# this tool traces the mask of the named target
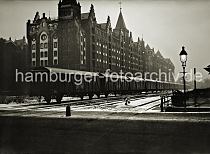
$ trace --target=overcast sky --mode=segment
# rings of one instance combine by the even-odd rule
[[[146,43],[157,50],[159,49],[164,57],[169,57],[175,65],[177,72],[181,71],[181,66],[179,59],[179,55],[182,45],[185,46],[188,53],[188,58],[187,67],[188,69],[196,67],[198,71],[202,72],[205,77],[208,77],[207,73],[202,69],[210,64],[210,0],[187,0],[183,1],[179,0],[170,1],[164,0],[122,0],[122,10],[126,25],[129,30],[133,32],[134,41],[136,41],[138,36],[143,37]],[[40,0],[36,1],[22,0],[0,0],[0,37],[7,38],[12,37],[12,39],[19,39],[26,35],[26,23],[29,18],[32,21],[37,10],[41,15],[44,11],[48,17],[50,12],[50,17],[57,17],[57,8],[58,0],[52,0],[44,1]],[[106,22],[108,14],[111,18],[112,26],[114,29],[118,17],[120,8],[119,1],[115,0],[98,0],[100,1],[92,0],[80,0],[82,8],[82,12],[88,12],[90,9],[90,5],[93,4],[95,8],[97,23]]]

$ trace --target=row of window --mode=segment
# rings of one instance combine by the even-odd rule
[[[86,38],[81,35],[81,42],[86,42]]]
[[[97,62],[102,62],[107,64],[108,62],[105,60],[102,61],[101,59],[96,59]]]
[[[84,51],[82,50],[86,51],[86,47],[81,44],[81,51]]]
[[[86,56],[82,56],[81,54],[80,60],[80,64],[85,64],[86,62]]]
[[[48,64],[48,60],[40,60],[40,66],[47,66]]]
[[[40,45],[40,49],[47,49],[48,47],[48,43],[41,43]]]
[[[40,45],[40,49],[47,49],[48,47],[48,43],[41,43]],[[56,42],[53,43],[53,48],[58,48],[58,43]],[[36,44],[32,44],[32,50],[36,50]]]
[[[42,52],[41,50],[40,55],[40,60],[41,58],[40,63],[40,65],[43,66],[47,66],[48,64],[48,60],[45,59],[48,58],[48,52],[46,51]],[[58,64],[58,53],[59,52],[55,51],[54,52],[53,64],[56,65]],[[32,66],[34,66],[35,68],[36,64],[36,54],[33,50],[32,53]]]
[[[43,58],[44,57],[48,57],[48,52],[47,51],[43,52],[41,50],[40,55],[40,57]]]
[[[80,53],[80,64],[85,64],[86,62],[86,39],[81,31],[80,37],[81,35],[81,40]]]
[[[97,54],[101,54],[105,56],[109,55],[107,53],[103,53],[101,51],[98,51],[98,50],[96,51]],[[117,51],[117,53],[120,55],[120,51]],[[125,56],[125,53],[121,53],[121,55],[124,55]],[[110,52],[111,53],[111,52]],[[110,55],[111,55],[111,54]],[[129,57],[130,57],[130,56]]]
[[[40,66],[47,66],[48,64],[48,60],[40,60]],[[54,59],[53,61],[54,65],[57,65],[58,63],[58,59]],[[36,60],[32,60],[32,66],[35,67],[36,65]]]
[[[41,58],[48,57],[48,52],[47,51],[43,52],[41,50],[40,55]],[[58,57],[58,52],[56,51],[54,51],[54,57]],[[34,52],[32,52],[32,58],[36,58],[36,53]]]

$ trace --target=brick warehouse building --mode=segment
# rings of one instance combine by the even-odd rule
[[[104,72],[109,69],[113,72],[118,72],[121,70],[124,72],[133,72],[131,73],[140,72],[158,72],[160,68],[162,71],[167,73],[169,72],[173,73],[175,68],[170,59],[165,59],[158,50],[155,54],[154,48],[150,48],[150,46],[145,44],[143,39],[138,38],[137,42],[133,42],[132,33],[126,28],[121,9],[116,26],[113,30],[109,15],[105,23],[97,23],[95,15],[94,7],[92,4],[88,13],[81,13],[81,8],[80,3],[75,0],[60,0],[58,7],[58,18],[55,19],[47,18],[44,13],[41,18],[38,12],[37,12],[32,22],[28,19],[27,26],[27,36],[31,62],[31,67],[40,66],[46,66],[78,70],[82,70],[96,72]]]

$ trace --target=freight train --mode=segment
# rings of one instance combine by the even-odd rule
[[[113,74],[81,71],[72,70],[56,68],[48,67],[36,67],[31,70],[31,80],[33,80],[29,82],[29,87],[28,91],[30,96],[43,96],[48,104],[51,102],[51,99],[55,99],[59,104],[61,101],[63,96],[80,97],[82,100],[84,96],[89,96],[89,99],[93,99],[91,98],[96,94],[99,98],[101,94],[106,97],[110,94],[118,95],[117,94],[123,95],[126,94],[134,94],[143,92],[147,92],[149,91],[154,92],[166,90],[177,90],[182,89],[182,84],[173,83],[169,82],[163,82],[154,80],[144,79],[137,77],[131,77]]]

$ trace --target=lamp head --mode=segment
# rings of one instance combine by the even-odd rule
[[[186,66],[187,56],[188,55],[186,51],[185,52],[185,48],[183,45],[182,50],[179,55],[180,55],[180,60],[182,64],[182,66]]]

